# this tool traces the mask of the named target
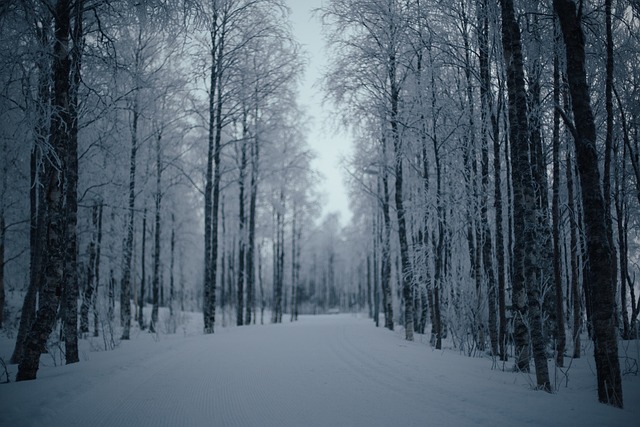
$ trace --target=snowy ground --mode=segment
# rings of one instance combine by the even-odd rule
[[[218,328],[214,335],[201,336],[201,314],[192,314],[188,323],[174,335],[137,333],[130,342],[122,342],[114,351],[95,351],[101,341],[95,341],[92,348],[84,339],[81,363],[68,366],[47,366],[40,368],[37,381],[0,384],[0,426],[285,426],[493,426],[633,426],[640,420],[640,377],[631,375],[624,376],[625,410],[619,410],[597,403],[592,359],[588,357],[573,361],[568,373],[568,387],[563,373],[556,371],[557,393],[551,394],[531,390],[532,378],[503,370],[487,358],[469,358],[452,350],[434,351],[424,342],[405,342],[401,333],[375,328],[371,321],[351,315],[308,316],[297,322],[278,325]],[[14,345],[7,339],[0,341],[0,357],[7,360]],[[625,352],[636,361],[640,352],[636,341]],[[52,357],[43,356],[43,363],[53,365]],[[17,366],[8,366],[13,381]]]

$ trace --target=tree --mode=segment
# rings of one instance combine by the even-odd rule
[[[553,169],[552,202],[553,254],[553,265],[555,293],[557,342],[556,345],[556,364],[560,367],[564,367],[564,354],[566,343],[566,338],[564,320],[564,305],[562,287],[562,269],[560,235],[560,222],[561,218],[560,213],[560,116],[558,111],[554,108],[552,144]],[[553,97],[555,105],[560,105],[560,79],[559,60],[557,50],[557,40],[556,43],[556,50],[554,51],[553,74]],[[568,169],[572,166],[567,165]]]
[[[492,240],[489,225],[488,213],[489,193],[489,139],[490,123],[489,118],[493,111],[493,104],[490,90],[491,80],[489,58],[489,47],[488,43],[489,27],[488,6],[486,0],[480,0],[478,4],[478,35],[480,72],[481,114],[482,119],[481,126],[481,194],[480,243],[482,247],[482,263],[487,282],[488,318],[488,324],[492,355],[499,355],[497,321],[496,298],[496,281],[493,267]],[[496,186],[501,185],[497,179]]]
[[[531,335],[538,387],[547,391],[551,390],[542,329],[539,281],[540,269],[537,264],[543,255],[534,225],[538,224],[539,207],[536,200],[534,177],[530,162],[530,132],[527,117],[524,72],[520,30],[515,14],[512,0],[501,0],[502,12],[502,40],[507,72],[508,103],[510,131],[514,213],[514,266],[512,299],[514,307],[514,320],[517,366],[518,370],[529,371],[528,333]]]
[[[615,306],[614,293],[615,287],[612,282],[615,265],[611,245],[611,229],[606,222],[608,211],[602,191],[598,165],[598,154],[596,148],[596,128],[589,97],[589,86],[586,79],[585,62],[585,37],[581,26],[582,8],[578,9],[572,0],[554,0],[553,5],[559,19],[565,45],[567,73],[575,123],[571,125],[574,139],[581,187],[587,249],[586,288],[590,294],[587,303],[591,305],[591,321],[593,325],[594,354],[596,363],[598,386],[598,397],[601,402],[622,408],[623,400],[615,324]]]
[[[45,247],[45,280],[40,290],[40,302],[37,317],[27,337],[23,354],[18,369],[16,381],[31,380],[35,379],[39,366],[39,359],[47,339],[53,328],[63,286],[63,274],[65,262],[65,245],[64,241],[65,231],[64,191],[62,186],[67,156],[67,143],[70,139],[74,120],[69,109],[71,90],[71,83],[70,79],[71,63],[69,44],[72,8],[69,0],[59,0],[54,11],[55,31],[54,58],[52,69],[54,86],[52,101],[51,133],[49,158],[45,173],[45,199],[47,208],[45,223],[46,236]]]

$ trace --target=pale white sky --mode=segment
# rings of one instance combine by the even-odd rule
[[[346,224],[351,218],[346,189],[344,185],[344,172],[341,166],[341,159],[349,154],[352,145],[350,136],[343,132],[337,133],[330,125],[328,118],[331,114],[327,110],[330,106],[322,107],[322,94],[319,81],[323,72],[327,65],[327,56],[319,18],[311,15],[313,10],[322,6],[324,0],[286,0],[292,12],[292,16],[294,35],[301,44],[309,60],[300,90],[300,103],[313,118],[311,129],[308,139],[311,146],[316,152],[318,156],[313,165],[324,177],[321,188],[326,198],[323,204],[323,214],[336,211],[340,212],[342,223]]]

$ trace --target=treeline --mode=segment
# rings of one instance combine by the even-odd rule
[[[326,90],[357,137],[351,168],[355,210],[353,235],[361,235],[353,264],[365,271],[372,318],[391,329],[400,322],[409,341],[416,332],[430,334],[432,345],[440,349],[445,338],[469,355],[486,353],[505,362],[512,356],[517,371],[528,371],[533,358],[538,388],[551,390],[547,355],[553,353],[556,365],[563,367],[565,357],[581,357],[581,333],[586,331],[594,342],[600,401],[623,407],[617,339],[637,339],[639,305],[635,275],[635,239],[640,183],[638,171],[638,56],[640,13],[637,2],[607,0],[598,2],[465,0],[460,2],[373,0],[331,0],[319,13],[327,26],[333,61],[325,80]]]

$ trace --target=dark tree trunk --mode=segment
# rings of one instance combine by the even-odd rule
[[[424,257],[422,261],[424,274],[423,279],[426,287],[420,289],[421,315],[418,327],[419,333],[424,334],[426,330],[427,316],[433,311],[429,309],[429,300],[428,296],[431,292],[432,283],[431,270],[431,260],[429,220],[429,209],[424,209],[422,220],[422,224],[420,232],[421,236],[420,244],[422,248]],[[426,108],[424,97],[424,91],[422,82],[423,62],[423,56],[422,52],[418,54],[417,65],[417,81],[418,85],[420,108],[420,124],[421,160],[421,172],[423,196],[425,204],[429,204],[429,194],[430,182],[429,175],[430,171],[428,151],[429,151],[427,121],[425,114]]]
[[[493,110],[493,105],[490,88],[491,82],[488,39],[489,33],[489,24],[487,6],[487,0],[480,0],[478,4],[478,31],[480,78],[481,114],[482,121],[481,142],[481,166],[482,186],[480,241],[482,248],[482,262],[487,284],[488,316],[488,325],[492,355],[495,356],[499,354],[499,344],[497,322],[496,297],[496,283],[493,265],[492,244],[488,215],[489,191],[489,136],[490,124],[489,117]],[[495,185],[499,185],[498,179]]]
[[[71,36],[73,47],[70,53],[71,65],[69,78],[70,82],[69,110],[71,127],[70,135],[66,142],[67,146],[66,153],[67,157],[64,180],[65,186],[66,246],[65,264],[64,315],[65,354],[66,364],[79,363],[78,344],[78,298],[79,294],[77,256],[77,212],[78,208],[77,195],[78,173],[78,94],[81,78],[83,39],[83,0],[77,0],[73,9],[74,23]]]
[[[211,256],[212,252],[212,211],[214,147],[215,100],[216,76],[216,61],[217,23],[214,18],[214,29],[211,33],[211,38],[213,45],[211,52],[212,59],[211,68],[209,102],[209,122],[208,145],[207,163],[205,176],[204,209],[204,277],[203,281],[204,291],[203,313],[204,323],[204,333],[213,333],[213,325],[211,314],[212,272]]]
[[[436,243],[436,233],[432,234],[433,245],[434,249],[434,263],[435,267],[434,278],[432,289],[428,297],[432,315],[432,332],[430,342],[437,349],[441,349],[443,334],[441,316],[440,291],[442,287],[444,279],[445,251],[445,243],[446,216],[444,206],[444,199],[442,181],[442,171],[439,142],[437,135],[436,92],[434,62],[430,46],[429,49],[429,55],[431,74],[430,78],[431,90],[431,105],[432,115],[431,119],[432,131],[432,139],[434,154],[436,178],[436,205],[438,225],[437,244]]]
[[[298,238],[300,233],[297,222],[298,216],[298,211],[296,206],[294,204],[293,211],[292,225],[291,246],[291,304],[290,321],[297,320],[297,305],[298,291],[297,270],[298,270],[299,242]]]
[[[175,287],[174,283],[175,281],[174,276],[175,254],[175,216],[172,212],[171,217],[172,225],[170,241],[170,280],[169,299],[169,303],[170,317],[174,320]]]
[[[228,240],[226,237],[226,228],[225,199],[223,193],[221,204],[221,234],[220,239],[222,243],[221,257],[220,262],[223,267],[221,270],[220,279],[221,286],[220,287],[220,302],[222,326],[226,326],[226,308],[228,304],[228,299],[230,299],[227,295],[227,289],[226,285],[227,283],[226,276],[228,268],[226,268],[228,249]]]
[[[249,215],[246,269],[247,273],[246,283],[247,289],[246,316],[245,315],[246,324],[250,324],[253,311],[253,321],[256,322],[255,315],[255,242],[256,208],[258,185],[259,147],[258,110],[256,101],[255,122],[255,135],[250,147],[250,156],[251,174],[250,185],[249,208]]]
[[[372,289],[372,269],[371,254],[366,255],[366,277],[367,295],[367,299],[368,317],[373,320],[373,312]]]
[[[22,304],[20,321],[14,349],[10,361],[13,365],[19,363],[21,359],[26,338],[36,317],[36,302],[39,289],[44,280],[43,261],[43,255],[44,247],[40,238],[44,234],[46,201],[44,197],[44,192],[38,184],[46,181],[43,168],[38,168],[38,145],[43,144],[46,131],[43,126],[45,120],[43,115],[40,124],[37,129],[37,138],[31,151],[30,160],[30,227],[29,231],[30,249],[30,275],[29,284]],[[47,83],[49,77],[44,73],[44,69],[40,69],[41,76],[40,78],[39,95],[41,102],[48,102],[50,96]],[[45,114],[44,107],[42,107],[41,115]]]
[[[264,293],[263,281],[262,270],[262,256],[261,245],[258,248],[258,278],[260,294],[261,302],[260,306],[261,316],[260,322],[262,326],[264,323],[264,313],[266,305],[266,301]]]
[[[220,197],[220,181],[221,175],[220,166],[221,139],[223,126],[222,119],[223,96],[222,92],[223,62],[223,55],[225,51],[226,13],[222,16],[222,24],[218,22],[218,11],[217,8],[214,12],[211,34],[212,47],[211,54],[212,58],[211,69],[209,103],[209,120],[208,153],[205,190],[205,253],[204,302],[203,306],[204,326],[204,333],[214,333],[216,301],[217,263],[218,255],[218,216]]]
[[[95,271],[94,269],[96,262],[96,249],[98,221],[98,206],[96,203],[92,208],[92,222],[93,228],[92,237],[88,245],[87,252],[89,256],[87,267],[87,281],[82,299],[80,325],[80,332],[84,334],[89,332],[89,310],[93,300]]]
[[[613,90],[614,68],[614,60],[612,28],[611,17],[612,19],[612,0],[605,0],[606,38],[606,50],[607,54],[606,59],[605,96],[606,122],[605,148],[603,178],[603,194],[605,206],[605,219],[608,230],[607,235],[609,239],[609,247],[611,248],[612,266],[612,278],[614,298],[614,311],[615,307],[618,273],[617,270],[617,257],[615,243],[614,244],[613,221],[611,215],[611,206],[612,202],[611,191],[611,160],[613,148],[613,132],[614,128],[613,117]]]
[[[151,332],[157,331],[158,323],[159,300],[160,282],[160,264],[161,242],[161,221],[162,187],[162,155],[161,144],[162,132],[157,130],[156,141],[156,182],[155,205],[155,220],[154,243],[153,265],[152,294],[153,305],[152,310],[150,328]]]
[[[437,244],[436,241],[436,233],[432,235],[435,257],[434,261],[435,267],[432,306],[432,333],[431,342],[437,350],[442,348],[443,329],[441,318],[441,308],[440,297],[445,275],[445,264],[446,266],[445,244],[446,216],[443,197],[442,178],[442,173],[438,147],[434,138],[435,161],[436,171],[437,201],[438,223]]]
[[[139,327],[141,331],[145,329],[144,317],[143,310],[145,302],[146,282],[146,241],[147,219],[147,211],[146,206],[143,213],[142,231],[141,258],[141,272],[140,291],[137,300],[137,312]],[[152,326],[150,323],[150,329]]]
[[[579,244],[578,233],[580,216],[577,210],[578,206],[575,199],[575,188],[573,176],[574,164],[571,156],[572,148],[567,134],[566,162],[567,197],[570,231],[570,260],[571,280],[570,284],[572,304],[572,330],[573,358],[580,358],[581,354],[581,342],[580,337],[582,322],[582,300],[580,290],[580,279],[579,259],[578,254],[582,252]],[[568,107],[568,98],[565,94],[563,104],[566,110]]]
[[[503,97],[503,92],[501,86],[498,96],[498,104],[496,113],[491,112],[494,160],[494,184],[496,239],[497,286],[498,300],[499,325],[498,336],[500,356],[500,360],[507,361],[507,351],[506,347],[507,331],[506,304],[505,255],[503,225],[503,211],[502,188],[501,165],[500,132],[498,117],[500,115]]]
[[[245,209],[245,177],[247,165],[247,142],[248,137],[247,118],[246,110],[243,115],[243,124],[242,141],[240,141],[240,146],[241,158],[239,168],[239,176],[238,180],[239,192],[238,204],[239,208],[238,221],[239,225],[238,234],[239,238],[238,245],[239,246],[238,255],[237,297],[236,304],[237,304],[236,317],[237,326],[243,325],[244,303],[245,264],[245,260],[246,254],[245,249],[246,245],[245,240],[245,224],[246,220]],[[248,320],[250,325],[250,315]]]
[[[275,238],[274,263],[274,297],[273,304],[272,323],[282,323],[283,305],[284,269],[284,261],[285,257],[284,250],[284,221],[285,199],[284,190],[281,186],[280,191],[279,204],[276,208],[275,222],[275,230],[276,234]]]
[[[386,139],[382,137],[382,155],[383,159],[382,166],[382,183],[383,189],[382,206],[384,225],[382,244],[381,275],[382,299],[383,309],[385,316],[385,327],[390,330],[394,330],[393,308],[393,304],[391,288],[391,259],[390,236],[391,232],[390,203],[386,149]]]
[[[594,353],[598,380],[598,397],[601,402],[622,408],[623,400],[615,324],[615,307],[613,279],[615,264],[611,245],[611,229],[607,224],[607,209],[601,187],[598,165],[598,154],[596,148],[596,127],[590,104],[589,89],[586,79],[585,60],[585,40],[575,2],[567,0],[554,0],[554,8],[559,18],[565,43],[566,51],[567,72],[575,122],[574,134],[584,213],[585,232],[587,248],[587,264],[585,280],[590,294],[588,302],[591,307],[591,320],[593,327]]]
[[[523,182],[527,177],[531,182],[530,169],[528,163],[528,129],[526,111],[522,111],[526,103],[526,95],[524,85],[524,77],[519,27],[515,17],[513,1],[509,0],[501,0],[502,10],[502,40],[507,71],[508,105],[510,138],[511,146],[511,173],[513,184],[513,206],[514,234],[512,283],[512,305],[516,366],[517,370],[529,372],[529,363],[528,332],[525,318],[527,307],[526,290],[525,286],[526,280],[524,265],[523,261],[527,254],[523,245],[525,239],[523,234],[526,225],[524,191],[531,183]]]
[[[70,79],[71,59],[69,55],[69,44],[71,9],[69,0],[58,0],[54,11],[55,27],[55,37],[53,63],[53,90],[50,145],[52,151],[47,162],[52,162],[57,158],[62,164],[45,163],[44,179],[42,183],[45,194],[46,216],[43,229],[44,251],[43,261],[44,273],[44,281],[40,290],[39,307],[37,317],[28,334],[16,377],[16,381],[35,379],[39,366],[39,359],[55,323],[57,310],[62,292],[65,261],[65,234],[66,230],[63,189],[61,184],[64,178],[61,172],[65,170],[66,150],[73,122],[69,109],[70,101]]]
[[[94,267],[95,275],[95,290],[92,296],[92,307],[94,318],[94,331],[93,336],[95,337],[99,336],[99,313],[97,305],[97,301],[100,282],[100,260],[101,256],[102,234],[102,225],[103,205],[102,200],[98,206],[97,238],[96,247],[96,254]]]
[[[2,328],[4,323],[5,301],[4,273],[4,269],[5,245],[5,222],[4,213],[2,208],[0,208],[0,329]]]
[[[375,208],[372,215],[373,217],[373,248],[372,259],[373,289],[374,287],[373,296],[373,301],[374,307],[373,312],[373,316],[376,327],[379,327],[380,291],[380,275],[379,260],[380,256],[379,251],[380,242],[382,241],[382,231],[379,211]],[[380,198],[380,177],[376,176],[377,186],[377,194]]]
[[[217,98],[216,102],[214,156],[213,155],[214,167],[213,192],[213,204],[211,214],[211,259],[209,260],[211,267],[211,277],[209,297],[208,303],[209,307],[207,312],[209,317],[207,333],[214,333],[216,302],[216,288],[217,274],[218,252],[218,219],[220,192],[221,170],[221,141],[223,125],[222,120],[223,97],[222,90],[223,83],[222,81],[223,57],[225,42],[225,26],[223,25],[220,41],[218,46],[217,65]],[[226,22],[226,14],[224,19]]]
[[[562,269],[560,241],[560,179],[560,116],[558,111],[554,109],[553,124],[552,149],[553,167],[552,208],[553,245],[554,251],[553,263],[555,298],[556,336],[556,364],[560,367],[564,367],[564,353],[566,345],[566,339],[564,319],[564,308],[562,282]],[[554,56],[553,87],[553,97],[555,105],[560,105],[560,83],[559,60],[556,52]]]
[[[391,112],[391,116],[390,121],[394,152],[395,192],[395,200],[401,263],[401,273],[402,293],[404,301],[404,307],[405,339],[412,342],[414,333],[412,289],[413,283],[413,272],[410,260],[403,195],[403,154],[402,141],[398,127],[398,106],[400,91],[396,78],[396,58],[392,54],[389,59],[389,78],[391,86],[390,102]]]
[[[514,198],[514,264],[515,270],[513,276],[514,337],[516,345],[517,370],[529,371],[528,335],[530,334],[536,370],[537,386],[549,392],[551,388],[545,351],[545,344],[542,334],[542,325],[540,299],[540,268],[538,263],[543,255],[535,228],[531,225],[539,223],[539,206],[536,200],[535,183],[530,161],[531,154],[526,105],[526,95],[520,29],[515,14],[512,0],[501,0],[502,10],[502,37],[505,60],[507,67],[507,81],[509,105],[509,120],[512,149],[511,157]],[[526,324],[525,315],[528,321],[529,329]]]
[[[128,206],[129,212],[123,258],[123,276],[121,284],[120,307],[120,318],[123,329],[121,340],[130,340],[131,316],[131,286],[133,247],[135,212],[135,189],[136,167],[136,159],[138,146],[137,131],[139,115],[138,107],[137,92],[134,95],[132,116],[130,164],[129,183],[129,201]]]

